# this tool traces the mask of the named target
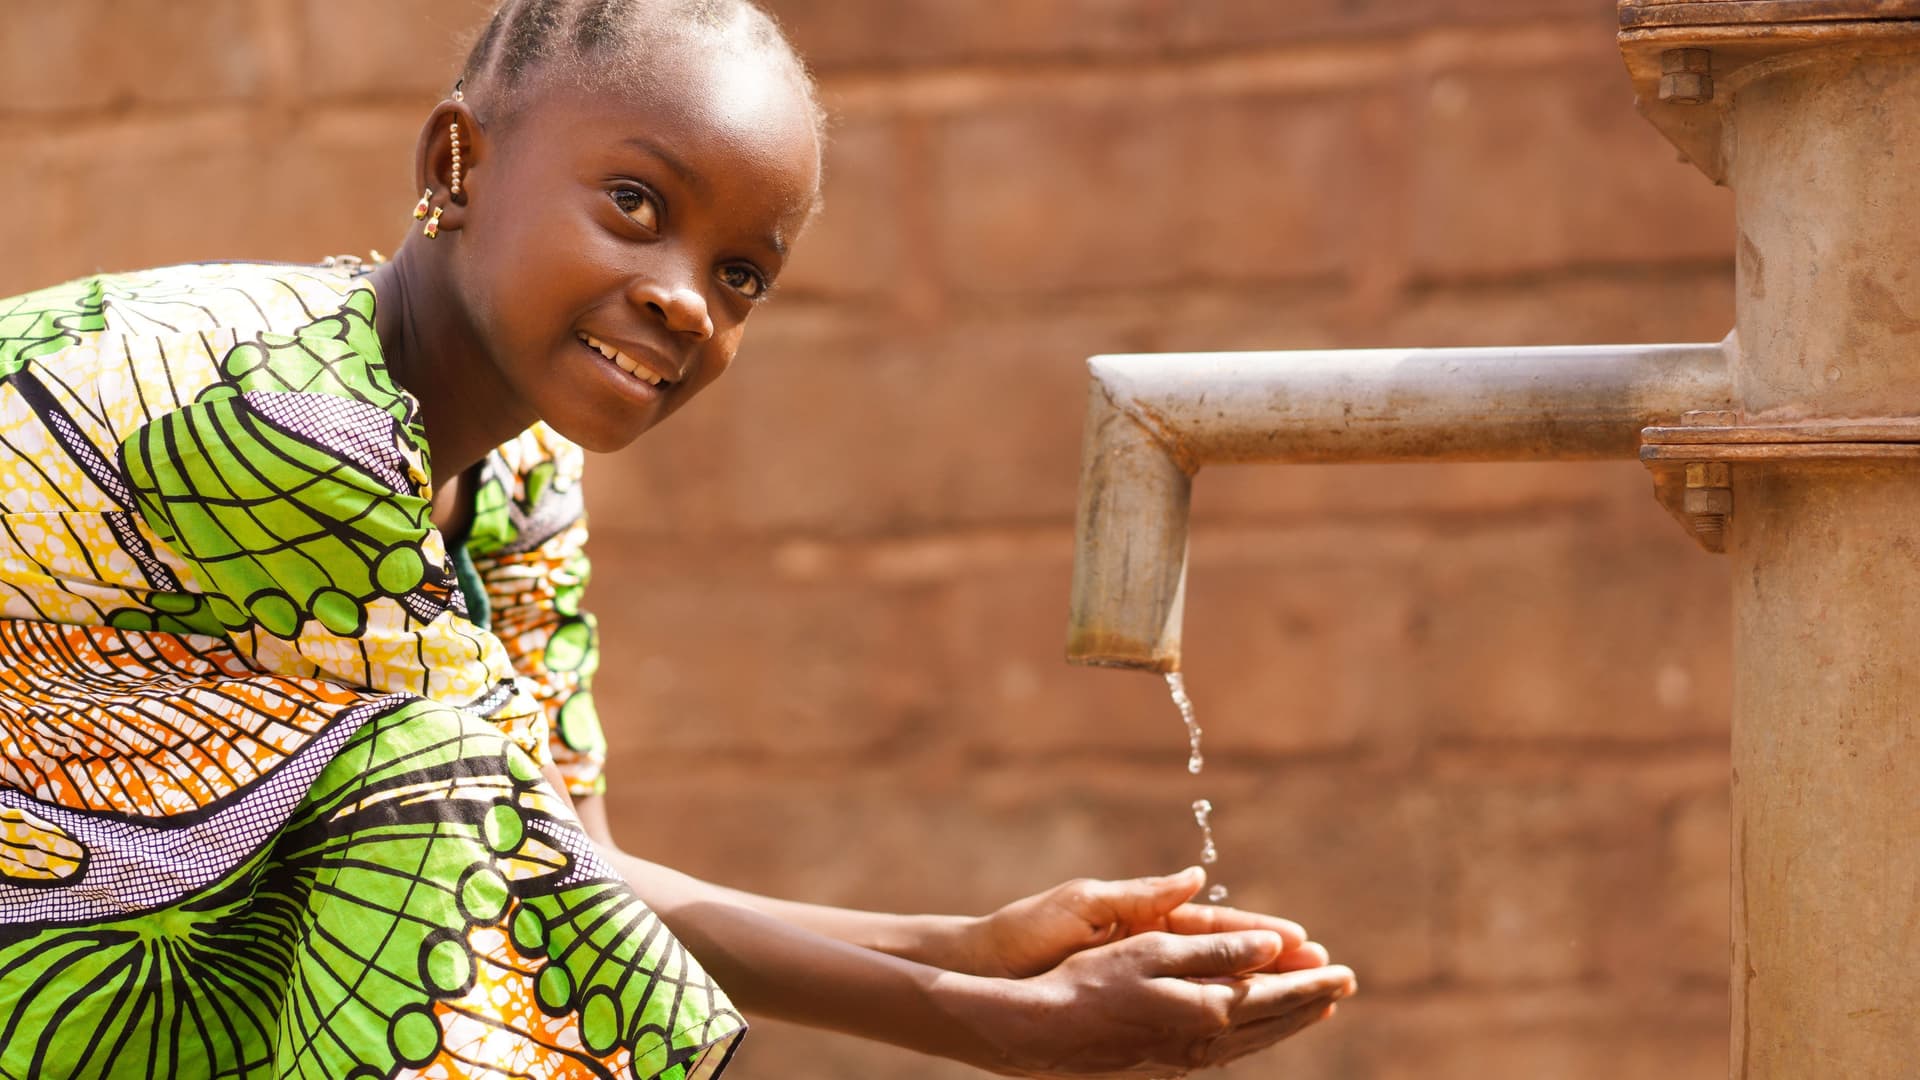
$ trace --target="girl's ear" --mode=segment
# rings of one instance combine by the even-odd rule
[[[476,174],[485,175],[482,166],[490,151],[489,137],[464,101],[448,98],[437,105],[421,131],[416,151],[416,186],[431,193],[428,199],[431,207],[442,211],[438,221],[439,231],[457,231],[463,226],[467,208],[472,198]]]

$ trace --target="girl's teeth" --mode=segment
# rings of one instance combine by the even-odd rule
[[[653,386],[660,386],[663,380],[649,371],[640,367],[638,363],[615,348],[601,342],[587,334],[580,334],[582,341],[599,352],[606,358],[612,361],[624,371],[639,378]]]

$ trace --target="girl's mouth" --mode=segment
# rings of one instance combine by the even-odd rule
[[[630,376],[657,389],[669,388],[672,383],[651,371],[614,346],[605,343],[581,331],[576,337],[582,344],[598,353]]]

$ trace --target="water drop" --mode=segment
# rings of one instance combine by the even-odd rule
[[[1212,865],[1218,861],[1219,856],[1210,820],[1213,809],[1212,805],[1208,799],[1198,799],[1192,805],[1196,825],[1202,830],[1203,844],[1201,860],[1204,865]]]
[[[1194,706],[1185,689],[1184,678],[1182,672],[1170,672],[1165,676],[1170,694],[1180,713],[1187,730],[1190,749],[1190,754],[1187,767],[1190,774],[1199,775],[1204,767],[1204,759],[1201,752],[1202,731],[1197,722]]]
[[[1183,674],[1173,671],[1165,676],[1171,697],[1179,710],[1188,733],[1190,754],[1188,762],[1188,773],[1195,775],[1201,774],[1204,764],[1201,748],[1202,731],[1197,722],[1193,704],[1185,689]],[[1210,819],[1213,809],[1211,801],[1203,798],[1193,801],[1192,806],[1195,821],[1202,834],[1201,864],[1210,867],[1219,861],[1219,854]],[[1226,898],[1227,890],[1224,885],[1214,884],[1205,893],[1206,902],[1218,903]]]

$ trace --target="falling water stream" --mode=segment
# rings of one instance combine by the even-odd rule
[[[1210,800],[1202,798],[1192,804],[1196,825],[1201,829],[1203,837],[1203,848],[1201,858],[1203,865],[1210,866],[1218,861],[1218,852],[1211,825],[1210,818],[1213,808]]]
[[[1198,724],[1193,704],[1185,689],[1183,673],[1170,671],[1165,677],[1172,698],[1180,713],[1187,730],[1190,752],[1187,768],[1189,773],[1196,776],[1203,772],[1204,762],[1201,747],[1202,730]],[[1201,861],[1204,866],[1210,867],[1218,861],[1219,855],[1211,822],[1213,806],[1209,799],[1202,798],[1193,802],[1192,807],[1196,824],[1201,831],[1203,842]],[[1228,891],[1225,886],[1217,883],[1209,886],[1204,897],[1209,903],[1219,903],[1227,899]]]
[[[1185,689],[1183,673],[1177,671],[1166,674],[1166,681],[1172,698],[1186,726],[1190,750],[1190,754],[1187,767],[1190,774],[1198,776],[1204,767],[1204,760],[1201,749],[1202,730],[1198,725],[1193,704]]]

